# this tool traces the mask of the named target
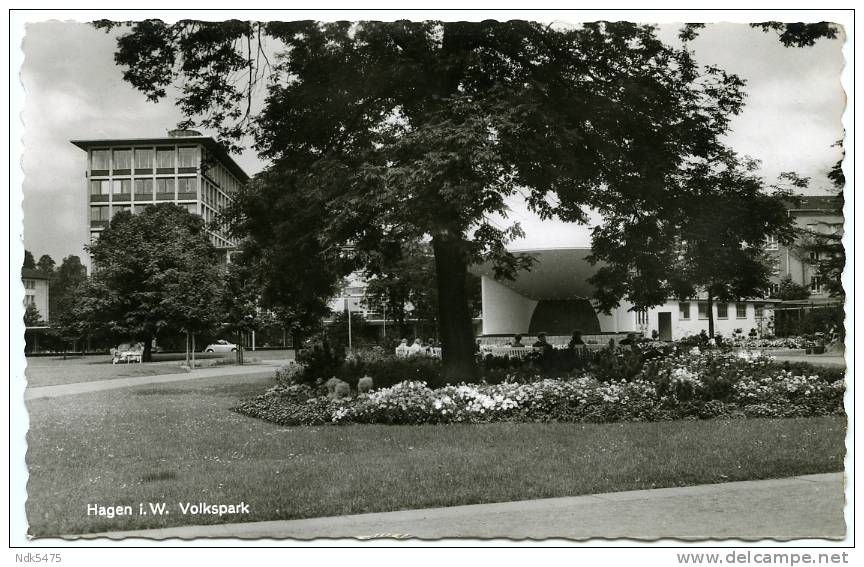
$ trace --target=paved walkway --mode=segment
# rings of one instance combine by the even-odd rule
[[[25,390],[24,396],[25,400],[66,396],[150,384],[166,383],[207,378],[238,375],[255,375],[272,374],[275,368],[285,361],[262,361],[262,363],[253,365],[212,367],[171,374],[106,379],[95,381],[29,388]]]
[[[93,534],[79,537],[90,538],[106,537],[115,539],[131,537],[155,539],[180,538],[288,538],[302,540],[320,538],[411,538],[432,539],[454,537],[533,539],[558,538],[578,539],[609,538],[657,539],[662,538],[695,539],[780,539],[821,538],[842,539],[846,530],[844,522],[844,484],[842,472],[779,479],[624,492],[572,497],[296,520],[241,523]]]

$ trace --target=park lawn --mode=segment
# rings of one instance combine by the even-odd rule
[[[28,358],[25,372],[28,388],[107,380],[118,378],[154,376],[187,373],[182,353],[169,355],[156,355],[164,360],[150,363],[125,363],[111,364],[110,357],[91,357],[63,360],[59,358]],[[213,355],[199,355],[196,364],[196,368],[210,368],[216,366],[235,366],[233,356]],[[246,363],[252,365],[259,362],[258,358],[246,357]]]
[[[44,536],[200,524],[301,518],[563,496],[843,471],[845,419],[841,417],[599,424],[550,423],[419,426],[358,425],[311,427],[283,427],[237,414],[227,409],[239,399],[255,395],[272,382],[271,378],[234,376],[146,386],[28,402],[30,421],[27,461],[29,469],[27,512],[32,536]],[[178,502],[242,503],[250,504],[250,515],[220,516],[182,515]],[[132,505],[136,515],[111,519],[87,515],[87,505]],[[168,503],[169,516],[137,515],[139,503]]]
[[[64,361],[55,359],[49,360],[28,359],[27,366],[25,372],[28,388],[105,380],[139,376],[153,376],[186,372],[179,364],[149,363],[119,364],[113,365],[109,362],[87,363],[72,360]]]

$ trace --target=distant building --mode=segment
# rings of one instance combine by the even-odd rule
[[[23,304],[25,308],[30,305],[34,305],[37,309],[43,321],[48,321],[50,317],[49,308],[49,278],[44,275],[39,271],[27,268],[22,268],[22,283],[25,290],[25,294]]]
[[[795,283],[808,287],[813,300],[826,300],[829,296],[817,273],[818,262],[825,259],[818,257],[819,253],[800,247],[806,237],[799,238],[792,246],[785,246],[770,238],[766,243],[766,248],[776,260],[773,293],[778,289],[780,280],[788,275]],[[844,228],[843,205],[843,195],[836,196],[801,196],[798,204],[787,203],[788,213],[793,218],[797,228],[808,233],[842,236]]]
[[[169,202],[179,205],[209,222],[230,202],[239,188],[250,178],[228,154],[225,148],[213,139],[192,130],[174,130],[166,137],[71,141],[87,153],[86,179],[89,211],[90,241],[94,242],[116,212],[127,210],[137,213],[150,204]],[[237,245],[223,230],[209,230],[211,243],[226,254]]]
[[[703,296],[682,300],[669,300],[665,304],[646,310],[633,310],[633,305],[623,301],[619,307],[606,314],[596,310],[591,300],[593,288],[587,280],[596,270],[587,260],[591,248],[569,248],[527,251],[538,259],[530,271],[521,271],[513,281],[496,281],[490,265],[475,266],[470,270],[481,277],[482,293],[482,333],[484,337],[509,337],[517,333],[531,338],[544,331],[552,343],[567,343],[573,330],[581,330],[584,335],[617,335],[634,331],[650,338],[656,330],[660,340],[676,340],[708,329],[708,304]],[[739,329],[746,334],[755,328],[759,334],[768,333],[774,301],[766,299],[749,299],[732,302],[713,302],[715,333],[729,336]],[[603,342],[603,336],[593,338]]]

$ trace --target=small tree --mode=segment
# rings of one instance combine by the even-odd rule
[[[22,268],[27,269],[36,269],[36,265],[35,260],[33,254],[29,250],[25,250],[24,254],[24,258]]]
[[[44,324],[40,313],[36,305],[31,303],[26,306],[24,316],[24,323],[26,327],[33,327],[40,326]]]
[[[236,358],[237,363],[242,365],[244,361],[243,345],[245,334],[258,329],[270,319],[269,315],[260,308],[260,292],[256,282],[256,277],[250,265],[243,263],[241,255],[235,255],[236,261],[229,264],[224,274],[223,286],[219,298],[219,303],[223,329],[232,334],[237,345]]]

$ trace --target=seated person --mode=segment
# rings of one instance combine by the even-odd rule
[[[586,345],[582,338],[582,330],[574,330],[572,333],[571,339],[568,344],[568,348],[572,349],[581,346]]]
[[[396,355],[400,357],[404,357],[408,355],[409,348],[407,344],[407,339],[403,338],[400,343],[396,348]]]
[[[514,347],[524,347],[525,345],[521,342],[522,338],[522,334],[516,334],[511,342],[509,346]]]
[[[533,345],[534,348],[538,348],[542,349],[544,353],[548,352],[554,348],[551,344],[547,342],[547,336],[545,332],[538,333],[538,339]]]
[[[414,342],[408,349],[408,356],[412,356],[420,354],[424,351],[424,349],[419,338],[415,338]]]

